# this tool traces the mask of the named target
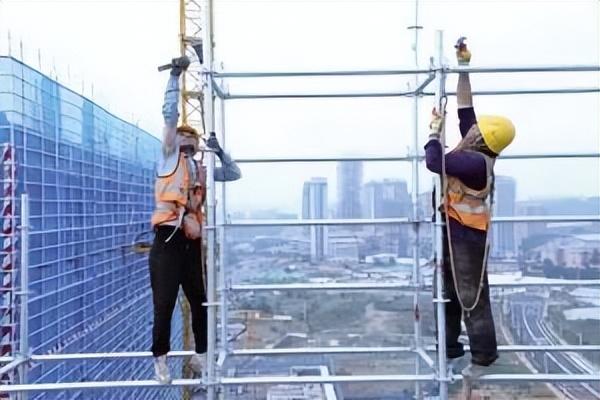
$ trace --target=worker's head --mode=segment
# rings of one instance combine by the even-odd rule
[[[511,121],[506,118],[498,116],[480,116],[476,125],[473,125],[454,150],[468,150],[481,152],[487,154],[488,156],[495,157],[499,155],[501,151],[511,143],[515,135],[515,129]]]
[[[179,146],[182,148],[189,147],[193,148],[194,153],[199,150],[199,137],[198,133],[196,129],[188,125],[184,125],[177,126],[177,133],[179,142]]]
[[[494,153],[498,155],[512,142],[515,136],[515,128],[512,122],[506,117],[490,115],[484,115],[477,118],[477,124],[481,133],[481,135],[486,146]]]

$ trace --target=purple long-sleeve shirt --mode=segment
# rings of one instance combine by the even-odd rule
[[[483,155],[472,151],[455,151],[445,155],[446,173],[459,179],[467,186],[475,190],[481,190],[486,187],[487,177],[486,163]],[[427,168],[434,173],[441,174],[442,168],[442,147],[439,140],[431,139],[425,146]],[[464,137],[472,126],[477,123],[474,108],[468,108],[458,109],[459,125],[461,136]]]
[[[475,190],[481,190],[485,188],[487,181],[487,171],[485,159],[481,154],[471,151],[455,151],[445,155],[446,173],[459,179],[466,185]],[[441,174],[442,168],[442,147],[440,141],[436,139],[432,139],[425,146],[426,165],[429,170],[437,174]],[[450,218],[450,226],[453,238],[459,238],[463,240],[469,240],[484,243],[486,232],[468,227],[461,224],[452,218]],[[461,136],[464,137],[472,126],[477,123],[476,117],[473,107],[458,109],[459,125]]]

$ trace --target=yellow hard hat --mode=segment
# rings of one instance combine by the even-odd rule
[[[507,118],[500,116],[485,115],[477,117],[477,124],[481,133],[485,143],[490,150],[497,154],[498,154],[512,142],[515,136],[515,128],[512,122]]]
[[[184,135],[182,136],[194,137],[198,137],[198,131],[194,128],[189,125],[184,124],[177,127],[177,133]]]

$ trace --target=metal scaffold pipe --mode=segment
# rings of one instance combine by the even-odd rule
[[[208,315],[207,338],[208,343],[206,376],[209,386],[207,390],[207,400],[214,400],[216,392],[212,384],[216,381],[215,364],[217,333],[217,321],[216,306],[217,302],[216,287],[216,230],[206,230],[207,240],[207,267],[206,271],[207,285],[206,284]],[[205,21],[204,42],[204,61],[209,71],[213,71],[214,65],[213,52],[214,48],[213,35],[213,0],[206,0],[203,17]],[[216,192],[214,176],[215,164],[215,156],[214,152],[207,152],[207,224],[214,227],[216,223]],[[215,129],[215,113],[213,91],[213,79],[207,79],[205,83],[204,104],[207,133],[212,133]]]
[[[228,346],[228,300],[227,293],[228,289],[226,269],[227,262],[226,253],[226,237],[227,231],[223,225],[219,230],[219,269],[220,301],[221,305],[220,310],[220,342],[221,346],[220,351],[220,359],[224,359],[229,351]],[[221,188],[220,214],[222,223],[225,223],[227,218],[227,183],[223,182]],[[222,99],[220,99],[220,119],[221,141],[224,150],[226,147],[225,112],[226,102]]]
[[[440,176],[435,179],[435,235],[434,256],[435,264],[434,299],[436,311],[437,331],[437,343],[438,347],[437,358],[437,377],[439,384],[439,396],[441,400],[448,400],[448,383],[446,359],[446,337],[445,314],[445,303],[443,283],[443,264],[444,260],[443,251],[443,236],[444,222],[440,212],[443,193],[443,184]],[[439,69],[436,73],[436,95],[435,108],[442,117],[445,113],[445,81],[446,77],[443,67],[443,31],[436,31],[436,65]],[[442,127],[441,140],[441,148],[445,149],[445,136],[444,127]]]
[[[377,76],[427,74],[437,70],[438,66],[426,69],[422,68],[376,70],[357,70],[335,71],[298,71],[278,72],[274,71],[238,72],[213,72],[212,76],[216,78],[268,78],[291,77],[311,77],[344,76]],[[453,74],[462,72],[477,73],[522,73],[545,72],[596,72],[600,71],[600,65],[556,65],[552,66],[511,66],[467,67],[447,67],[445,72]]]
[[[413,237],[412,252],[413,262],[412,283],[415,284],[413,298],[413,314],[414,346],[419,349],[422,345],[422,334],[420,312],[420,284],[421,280],[420,251],[420,232],[421,226],[418,224],[412,224]],[[420,96],[413,96],[413,139],[411,156],[412,180],[411,200],[412,202],[412,220],[416,222],[419,218],[419,207],[418,203],[419,189],[419,164],[420,160],[419,123],[419,108]],[[419,24],[419,0],[415,0],[415,14],[414,25],[408,28],[414,30],[413,49],[415,68],[419,70],[419,30],[423,28]],[[414,80],[414,87],[416,91],[421,92],[435,77],[434,73],[423,82],[419,83],[419,75],[415,75]],[[421,360],[423,359],[419,354],[415,354],[415,375],[421,374]],[[420,382],[415,381],[415,399],[422,400],[421,386]]]
[[[236,159],[236,163],[301,163],[332,162],[351,161],[374,162],[411,162],[424,160],[424,156],[420,154],[411,154],[403,156],[379,156],[347,157],[299,157],[277,158],[240,158]],[[600,158],[600,153],[551,153],[549,154],[514,154],[500,155],[497,159],[504,160],[519,160],[542,159],[564,159],[575,158],[579,159],[592,158]]]
[[[268,348],[236,349],[231,351],[230,356],[240,357],[294,355],[321,354],[368,354],[391,353],[413,353],[417,351],[416,347],[402,346],[376,347],[354,347],[333,346],[329,347]],[[61,354],[49,354],[31,355],[30,360],[36,362],[48,362],[90,360],[98,360],[107,361],[117,359],[137,359],[150,358],[154,355],[150,352],[117,352],[113,353],[83,353]],[[500,345],[497,351],[504,352],[594,352],[600,351],[600,345]],[[4,373],[13,369],[23,360],[18,357],[0,357],[0,363],[8,363],[0,369]],[[168,357],[184,357],[193,355],[194,351],[173,351],[168,353]],[[426,346],[422,349],[429,352],[436,352],[436,346]],[[465,350],[469,350],[469,346],[465,345]]]
[[[413,382],[417,380],[421,382],[430,382],[436,379],[436,375],[430,374],[412,375],[414,374],[396,375],[345,375],[313,376],[256,376],[223,378],[218,382],[208,383],[208,388],[224,385],[228,386],[251,385],[304,384],[346,383],[356,383]],[[79,390],[96,389],[114,389],[137,388],[176,389],[183,386],[204,386],[203,381],[199,379],[174,379],[170,385],[162,385],[154,380],[72,382],[56,383],[46,383],[19,385],[2,385],[0,389],[6,393]],[[480,376],[474,380],[481,382],[500,383],[555,382],[571,383],[586,382],[600,382],[600,375],[596,374],[491,374]],[[452,379],[457,381],[462,379],[462,375],[453,375]]]
[[[21,264],[20,262],[21,289],[20,297],[19,346],[20,357],[26,360],[29,356],[29,264],[29,231],[30,227],[29,218],[29,198],[28,194],[21,194]],[[27,384],[29,364],[25,363],[21,363],[18,367],[19,377],[20,384]],[[20,393],[20,400],[28,400],[27,392]]]

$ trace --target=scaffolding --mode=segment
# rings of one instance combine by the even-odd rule
[[[414,317],[414,346],[400,347],[343,347],[231,349],[228,343],[229,295],[233,293],[255,291],[353,291],[410,289],[414,291],[414,311],[420,309],[419,293],[433,288],[439,317],[437,321],[437,343],[445,343],[444,302],[442,287],[438,284],[426,285],[420,277],[419,260],[419,226],[433,223],[431,219],[418,217],[416,202],[419,191],[418,168],[424,157],[419,151],[418,118],[419,101],[427,97],[434,97],[439,104],[442,98],[456,94],[445,89],[446,76],[463,72],[478,74],[503,73],[572,72],[600,72],[600,65],[525,66],[503,67],[451,67],[443,62],[443,32],[437,32],[435,61],[426,68],[383,70],[296,72],[219,72],[215,67],[213,57],[212,1],[208,0],[197,16],[195,25],[204,35],[203,69],[197,73],[204,83],[184,92],[184,110],[204,108],[205,133],[215,131],[218,116],[221,144],[227,146],[225,120],[226,102],[231,100],[313,98],[408,97],[414,99],[414,134],[411,154],[397,157],[315,157],[238,159],[237,163],[294,163],[364,161],[374,162],[395,161],[411,163],[413,176],[412,189],[413,203],[412,216],[407,218],[279,220],[246,220],[232,221],[227,218],[227,185],[223,183],[220,202],[216,204],[216,188],[212,172],[215,162],[213,154],[208,155],[208,181],[206,241],[207,246],[208,368],[203,379],[175,379],[171,385],[175,387],[203,385],[207,387],[207,399],[228,398],[224,387],[241,385],[354,383],[367,382],[414,382],[417,398],[421,397],[421,384],[435,381],[439,386],[439,399],[448,400],[448,385],[462,379],[461,375],[454,373],[447,364],[444,347],[426,346],[422,343],[420,318]],[[410,225],[415,233],[412,282],[385,282],[262,284],[231,284],[227,278],[226,252],[216,244],[225,245],[228,230],[239,227],[324,226],[325,225],[353,226],[368,225]],[[228,357],[324,354],[392,354],[409,354],[416,359],[416,374],[301,376],[272,376],[226,377],[222,368]],[[301,93],[229,93],[225,84],[230,77],[243,79],[350,76],[391,76],[396,75],[415,76],[413,89],[401,92]],[[19,384],[1,386],[0,392],[17,393],[112,388],[147,388],[160,387],[159,383],[152,380],[73,382],[29,384],[23,379]],[[24,365],[28,361],[42,362],[72,360],[151,358],[151,352],[129,352],[74,354],[28,354],[25,348],[19,356],[0,358],[2,374]],[[483,374],[478,381],[494,383],[537,382],[600,382],[600,374],[515,374]],[[474,91],[473,95],[510,95],[600,93],[600,87],[580,87],[576,88],[516,89]],[[600,345],[506,345],[499,348],[500,352],[535,352],[540,353],[600,351]],[[538,222],[600,222],[600,215],[560,216],[539,216],[494,217],[493,223]],[[566,280],[558,282],[532,278],[497,284],[492,287],[579,286],[600,287],[600,280]],[[600,153],[523,154],[499,157],[503,159],[544,159],[581,158],[600,159]],[[436,224],[436,249],[433,258],[439,261],[434,271],[440,276],[441,233],[444,221],[438,216]],[[185,357],[194,353],[186,351],[169,352],[169,357]],[[26,262],[27,244],[25,239],[22,244],[22,262]],[[27,215],[22,214],[22,234],[26,235]],[[197,6],[196,2],[181,2],[184,13],[186,4]],[[417,20],[415,26],[415,44],[419,36]],[[202,99],[200,104],[188,105],[196,99]],[[17,295],[26,296],[27,286]],[[26,200],[20,212],[27,213]],[[182,43],[189,39],[182,33]],[[439,195],[436,201],[436,210],[440,200]],[[221,322],[217,325],[217,311]],[[189,43],[197,43],[194,37]]]

